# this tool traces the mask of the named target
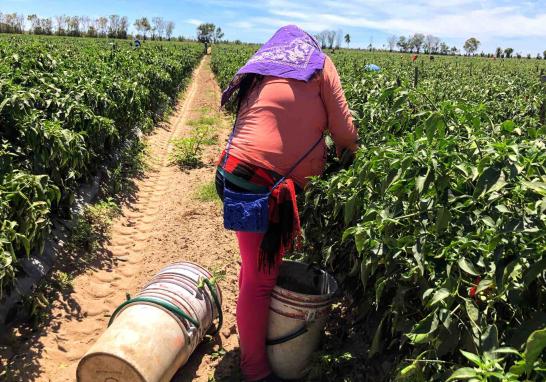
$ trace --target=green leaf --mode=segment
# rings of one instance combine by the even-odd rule
[[[489,352],[497,348],[499,344],[498,341],[498,330],[495,324],[491,325],[488,325],[481,337],[481,343],[483,351]]]
[[[546,183],[541,182],[537,181],[533,182],[525,181],[521,181],[522,185],[526,188],[540,195],[545,196],[546,196]]]
[[[385,313],[378,327],[377,328],[373,338],[372,343],[369,350],[369,357],[372,357],[380,351],[383,346],[382,336],[383,328],[384,323],[387,317],[388,313]]]
[[[438,215],[436,223],[436,232],[441,233],[443,233],[446,229],[448,227],[451,216],[449,209],[444,207],[440,207],[438,211]]]
[[[363,286],[363,293],[365,293],[367,287],[370,265],[372,261],[370,257],[367,257],[361,261],[360,276],[361,282]]]
[[[450,292],[447,288],[441,288],[435,292],[431,300],[428,305],[431,306],[432,306],[450,296],[451,293]]]
[[[463,380],[467,379],[476,378],[478,375],[476,371],[472,368],[466,367],[462,367],[464,368],[457,369],[447,380],[447,381],[458,380]]]
[[[509,133],[513,132],[516,126],[514,122],[511,120],[505,120],[501,125],[501,130],[505,132],[509,132]]]
[[[29,255],[30,257],[30,253],[31,247],[30,240],[25,236],[21,234],[18,234],[17,237],[23,245],[23,247],[28,258]]]
[[[345,203],[344,208],[344,220],[345,226],[348,226],[351,222],[355,214],[355,210],[356,200],[357,200],[356,195],[354,195]]]
[[[462,257],[458,259],[458,264],[461,270],[465,272],[474,276],[479,276],[478,272],[470,261],[463,257]]]
[[[420,176],[416,178],[416,187],[419,194],[421,194],[424,188],[425,180],[426,182],[427,175],[423,176]]]
[[[546,345],[546,328],[535,331],[530,335],[527,341],[524,354],[525,354],[525,370],[528,377],[532,371],[535,362],[542,353]]]
[[[493,281],[489,279],[484,279],[480,281],[476,289],[476,294],[478,294],[483,291],[490,288],[493,284]]]
[[[417,367],[415,363],[413,363],[403,368],[400,372],[400,376],[403,377],[408,377],[412,375],[417,369]]]
[[[418,323],[413,327],[411,332],[406,334],[406,335],[410,340],[413,344],[419,344],[428,342],[432,340],[432,335],[438,327],[439,322],[435,311],[424,318]]]
[[[476,326],[479,319],[479,312],[473,301],[469,299],[465,299],[465,305],[467,314],[474,326]]]
[[[479,356],[473,353],[465,351],[461,349],[458,351],[460,351],[462,355],[473,363],[479,366],[483,363],[482,362]]]
[[[514,268],[518,262],[518,255],[513,254],[496,261],[495,276],[495,280],[496,286],[499,291],[503,291],[505,281]]]
[[[443,118],[441,114],[436,113],[432,113],[429,117],[425,122],[425,128],[428,141],[431,142],[435,136],[440,139],[444,137],[445,133],[445,128],[446,126]]]
[[[512,354],[516,355],[521,356],[521,353],[516,349],[509,347],[503,347],[493,350],[493,353],[504,354]]]
[[[489,216],[483,216],[481,220],[488,226],[492,228],[495,228],[496,226],[495,221]]]
[[[487,167],[481,174],[478,179],[473,195],[475,198],[480,196],[484,194],[488,190],[494,186],[501,176],[501,172],[498,168],[494,167]]]
[[[531,265],[527,270],[524,275],[523,280],[525,285],[527,286],[532,282],[542,273],[546,270],[546,257],[545,257],[540,260],[532,264]]]
[[[380,277],[377,281],[375,285],[376,294],[375,292],[376,300],[376,305],[379,306],[380,299],[383,291],[385,287],[388,280],[388,279],[384,277]]]
[[[503,213],[509,213],[510,211],[505,205],[501,204],[494,207],[500,212]]]

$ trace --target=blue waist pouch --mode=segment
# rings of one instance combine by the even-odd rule
[[[264,233],[267,231],[269,223],[269,202],[270,192],[264,193],[252,193],[238,192],[231,190],[226,186],[224,186],[224,227],[229,230]]]
[[[224,203],[224,227],[229,230],[249,232],[265,233],[269,225],[269,199],[273,190],[283,182],[286,178],[301,162],[306,157],[315,149],[322,140],[322,134],[314,145],[293,165],[287,173],[278,180],[268,192],[240,192],[229,188],[226,182],[226,176],[223,176],[224,187],[223,191]],[[237,123],[237,117],[236,119],[231,134],[228,140],[223,161],[222,168],[224,167],[227,161],[231,144]]]

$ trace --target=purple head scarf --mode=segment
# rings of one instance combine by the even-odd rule
[[[289,25],[281,28],[250,58],[244,66],[240,68],[222,95],[221,104],[223,106],[238,88],[244,75],[251,73],[307,81],[311,78],[316,71],[323,69],[325,58],[325,54],[321,51],[320,47],[314,38],[298,27],[294,25]]]

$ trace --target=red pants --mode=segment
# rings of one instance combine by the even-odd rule
[[[266,270],[258,271],[258,256],[260,244],[264,235],[259,233],[245,232],[237,232],[242,264],[239,276],[239,293],[236,314],[240,345],[241,363],[242,372],[247,380],[252,381],[261,379],[269,375],[271,371],[267,356],[265,343],[267,334],[271,293],[276,283],[279,270],[280,262],[271,268],[270,273]]]

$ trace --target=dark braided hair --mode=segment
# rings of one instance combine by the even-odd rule
[[[264,76],[262,75],[251,73],[247,73],[249,74],[245,74],[241,80],[236,98],[237,112],[238,113],[243,102],[256,86],[260,83]]]

